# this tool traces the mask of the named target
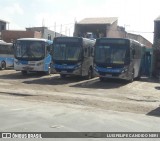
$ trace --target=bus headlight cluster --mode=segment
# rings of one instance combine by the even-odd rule
[[[96,64],[95,66],[94,64],[94,69],[97,73],[98,71]]]
[[[128,71],[128,68],[126,67],[124,67],[121,73],[124,73]]]
[[[15,64],[18,65],[20,64],[19,61],[14,61]]]
[[[40,62],[35,65],[39,66],[43,64],[43,63],[44,62]]]
[[[81,67],[81,63],[78,63],[75,67],[74,69],[79,69]]]

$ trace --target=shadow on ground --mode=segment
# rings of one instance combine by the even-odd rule
[[[160,86],[156,86],[158,87],[155,87],[155,89],[160,90]]]
[[[152,116],[160,117],[160,107],[157,108],[153,110],[148,113],[147,114],[147,115]]]
[[[71,77],[62,78],[59,76],[50,75],[52,76],[45,78],[40,78],[35,80],[23,81],[23,83],[28,84],[35,84],[50,85],[62,85],[70,83],[81,82],[79,81],[84,81],[84,78],[80,77],[73,77],[75,76]]]
[[[145,77],[141,77],[139,81],[144,82],[157,83],[159,83],[160,81],[159,80],[155,78]]]
[[[12,80],[17,79],[22,79],[33,78],[37,78],[41,77],[45,75],[44,73],[30,73],[26,75],[22,75],[21,72],[15,72],[17,73],[13,72],[15,73],[7,74],[0,75],[0,79],[14,79]]]
[[[74,87],[85,88],[100,89],[112,89],[124,86],[128,84],[128,82],[123,80],[115,79],[109,79],[102,81],[100,81],[97,77],[96,79],[90,80],[83,82],[77,83],[79,84],[72,85],[69,87]]]

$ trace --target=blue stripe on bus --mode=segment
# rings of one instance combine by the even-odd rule
[[[105,68],[99,67],[95,67],[95,69],[99,72],[113,73],[121,73],[123,70],[123,68]]]
[[[44,60],[44,65],[45,63],[44,67],[44,71],[48,71],[48,68],[51,62],[51,55],[48,55]]]
[[[58,69],[74,69],[79,66],[77,65],[63,65],[55,64],[54,63],[53,68]]]
[[[23,61],[19,60],[18,63],[24,65],[28,65],[28,61]]]

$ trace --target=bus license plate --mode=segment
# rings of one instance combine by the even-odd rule
[[[106,77],[112,77],[112,74],[107,74]]]
[[[67,71],[61,71],[61,73],[67,73]]]

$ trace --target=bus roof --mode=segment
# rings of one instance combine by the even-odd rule
[[[8,43],[2,40],[0,40],[0,45],[12,45],[12,43]]]
[[[96,40],[95,39],[91,39],[82,37],[56,37],[55,40],[58,39],[78,39],[76,40],[81,39],[82,41],[85,40],[91,41],[95,42]]]
[[[24,40],[22,41],[40,41],[49,42],[47,41],[54,42],[52,41],[47,39],[39,38],[20,38],[16,40],[20,41]]]
[[[113,38],[101,37],[103,38],[98,38],[98,40],[124,40],[132,42],[143,45],[141,43],[133,39],[127,38]]]

